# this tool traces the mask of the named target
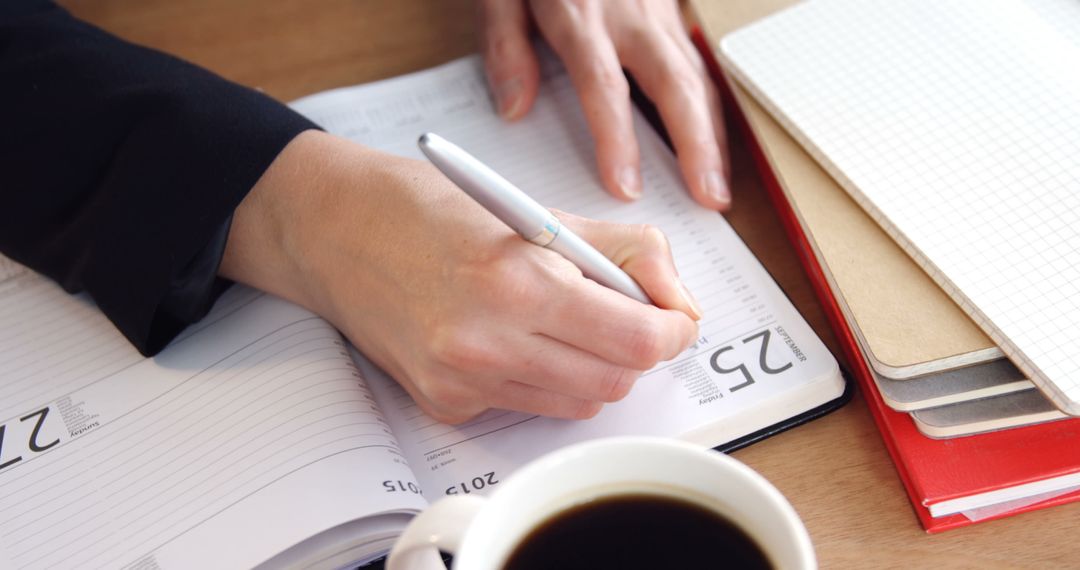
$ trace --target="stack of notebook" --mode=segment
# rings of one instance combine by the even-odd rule
[[[1080,5],[1066,0],[1034,0],[1018,3],[954,0],[948,3],[899,3],[811,0],[729,33],[739,23],[758,19],[770,10],[754,3],[735,3],[713,34],[722,41],[712,46],[730,79],[778,201],[823,297],[832,305],[871,405],[925,527],[937,530],[1074,498],[1080,479],[1080,454],[1072,450],[1080,421],[1060,421],[1077,412],[1076,366],[1070,359],[1080,322],[1074,271],[1080,240],[1072,218],[1079,208],[1080,162],[1080,87],[1075,70],[1080,63]]]

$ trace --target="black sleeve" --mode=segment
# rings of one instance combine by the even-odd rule
[[[127,43],[69,15],[66,11],[46,0],[1,0],[0,5],[0,252],[56,280],[69,292],[86,291],[131,342],[145,355],[158,351],[188,324],[200,319],[227,284],[216,277],[233,211],[280,151],[298,133],[316,126],[275,100],[168,55]]]

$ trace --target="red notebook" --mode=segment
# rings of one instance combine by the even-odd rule
[[[909,415],[894,411],[884,403],[872,379],[870,371],[797,218],[742,112],[735,108],[736,120],[750,143],[763,182],[792,242],[848,360],[855,368],[851,372],[859,382],[880,431],[921,523],[928,532],[936,532],[971,524],[973,520],[962,514],[940,514],[955,511],[966,501],[981,499],[1010,499],[1001,495],[1011,492],[1029,497],[1054,488],[1058,490],[1080,486],[1080,419],[1063,421],[948,440],[930,439],[919,433]],[[990,520],[1050,506],[1080,500],[1080,489],[1035,503],[1008,508],[1008,500],[999,501],[1006,509],[978,519]],[[704,56],[714,80],[729,101],[734,100],[701,30],[694,30],[694,41]]]

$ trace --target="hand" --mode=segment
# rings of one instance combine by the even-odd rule
[[[307,131],[289,143],[236,211],[220,274],[298,302],[328,319],[372,360],[394,377],[428,414],[442,421],[460,422],[493,407],[566,418],[586,418],[626,395],[641,372],[677,355],[696,339],[698,308],[678,279],[664,235],[654,228],[604,223],[558,213],[563,222],[614,260],[641,284],[658,306],[643,305],[583,277],[578,269],[555,253],[524,241],[426,163],[390,156],[317,131]]]
[[[625,67],[655,104],[674,144],[684,179],[696,201],[707,207],[727,211],[731,203],[726,138],[717,90],[710,80],[699,54],[686,36],[675,0],[480,0],[481,30],[488,80],[497,102],[499,113],[509,121],[525,116],[536,98],[539,82],[538,62],[529,37],[530,13],[538,28],[564,63],[578,93],[596,146],[597,160],[604,186],[614,195],[631,201],[642,193],[638,148],[632,125],[628,84],[620,68]]]

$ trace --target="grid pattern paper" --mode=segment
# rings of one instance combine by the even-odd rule
[[[730,35],[721,42],[721,54],[729,71],[753,93],[879,224],[938,282],[1058,407],[1071,414],[1080,415],[1080,31],[1080,2],[1057,0],[1008,1],[1002,0],[814,0],[784,11]]]

